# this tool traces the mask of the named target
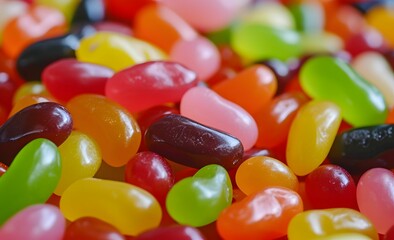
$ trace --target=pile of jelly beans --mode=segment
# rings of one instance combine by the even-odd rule
[[[264,240],[394,240],[394,4],[391,0],[48,0],[0,0],[0,240],[155,240]]]

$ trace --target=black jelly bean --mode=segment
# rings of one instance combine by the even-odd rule
[[[73,16],[71,23],[73,25],[81,23],[93,23],[103,21],[105,17],[105,8],[104,1],[102,0],[82,0],[79,4]]]

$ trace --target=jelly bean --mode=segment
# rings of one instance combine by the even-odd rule
[[[167,239],[188,240],[202,240],[206,239],[201,233],[198,229],[188,226],[178,225],[174,225],[172,226],[160,227],[143,233],[133,239],[136,240],[146,240]]]
[[[302,38],[301,44],[302,52],[305,54],[313,54],[330,53],[334,53],[340,51],[343,47],[344,44],[341,38],[340,38],[336,35],[329,32],[320,32],[316,33],[305,33],[301,35],[301,40]]]
[[[301,107],[291,125],[288,138],[286,152],[287,165],[293,170],[296,175],[300,176],[304,176],[310,173],[320,165],[325,159],[329,152],[341,122],[341,111],[336,105],[328,101],[320,101],[316,100],[307,103]],[[303,140],[300,141],[301,136]]]
[[[389,240],[394,238],[394,224],[393,227],[392,225],[386,233],[383,239],[384,240]]]
[[[288,229],[288,240],[320,239],[341,233],[358,233],[366,236],[372,239],[377,240],[379,239],[378,235],[374,227],[368,218],[367,218],[359,212],[351,209],[343,208],[331,208],[333,209],[319,210],[312,210],[306,211],[295,216],[290,222]]]
[[[132,113],[146,110],[151,107],[170,102],[179,102],[186,91],[191,88],[197,85],[198,81],[195,73],[194,72],[175,62],[161,61],[153,61],[135,65],[117,73],[107,81],[105,92],[107,97],[119,103]]]
[[[258,137],[257,141],[255,145],[259,147],[265,147],[269,148],[277,146],[283,143],[287,140],[289,130],[292,122],[301,106],[307,102],[307,98],[302,93],[296,92],[291,92],[282,94],[276,97],[270,102],[262,109],[253,115],[258,127],[259,131]]]
[[[5,175],[3,174],[7,171],[8,167],[4,164],[0,162],[0,176]]]
[[[14,115],[18,112],[29,106],[40,103],[47,102],[53,102],[53,100],[47,97],[43,97],[39,95],[27,95],[19,99],[15,103],[10,113],[9,112],[9,117],[13,116]]]
[[[115,227],[108,223],[96,218],[92,217],[83,217],[78,219],[73,222],[68,226],[64,235],[63,240],[125,240],[125,238]]]
[[[22,98],[28,95],[38,95],[46,97],[50,96],[49,95],[49,94],[42,83],[37,81],[30,81],[32,82],[27,82],[20,86],[15,93],[13,97],[13,103],[15,103],[21,99]]]
[[[394,98],[393,94],[394,90],[394,73],[390,66],[387,62],[385,58],[380,54],[375,52],[366,52],[357,56],[352,62],[352,66],[357,73],[361,75],[364,79],[368,81],[372,84],[379,89],[379,90],[383,95],[386,101],[387,106],[390,108],[394,107]]]
[[[381,5],[383,6],[378,6],[371,9],[365,16],[368,23],[379,31],[387,41],[390,47],[394,47],[394,35],[391,30],[390,26],[394,23],[394,12],[392,7]]]
[[[184,19],[197,29],[202,31],[207,32],[223,28],[233,20],[240,7],[240,1],[211,0],[191,0],[187,1],[167,0],[163,0],[162,3],[172,9]]]
[[[10,75],[5,72],[0,71],[0,105],[5,108],[4,109],[7,113],[11,110],[12,106],[13,95],[14,95],[18,88],[18,86],[10,77]]]
[[[277,81],[274,74],[268,67],[261,65],[253,65],[238,73],[234,78],[223,81],[213,86],[212,89],[223,97],[239,105],[251,114],[253,114],[260,110],[269,102],[276,92],[277,88]]]
[[[253,157],[246,160],[240,165],[236,173],[236,181],[238,188],[247,195],[249,195],[262,190],[264,188],[276,186],[285,187],[294,191],[298,191],[298,179],[294,174],[288,167],[288,166],[276,159],[270,157],[260,156],[256,156],[258,157]]]
[[[84,134],[77,131],[73,131],[63,144],[59,145],[59,151],[61,156],[62,162],[62,175],[58,184],[54,192],[55,194],[60,196],[64,191],[69,186],[74,182],[80,179],[89,177],[93,177],[99,168],[101,163],[101,154],[100,149],[97,144],[88,136]]]
[[[0,128],[0,161],[8,165],[12,162],[19,151],[29,142],[37,138],[45,138],[52,141],[57,145],[62,144],[70,134],[73,126],[73,122],[70,113],[62,106],[56,103],[50,102],[43,102],[25,108],[7,120]],[[30,121],[26,121],[27,118]]]
[[[62,214],[58,208],[54,206],[47,204],[37,204],[26,208],[19,212],[11,218],[4,224],[0,230],[0,238],[3,240],[22,240],[26,239],[33,240],[39,240],[43,239],[52,240],[62,240],[65,229],[66,222]],[[18,231],[14,230],[18,229]]]
[[[343,207],[357,209],[356,192],[356,186],[350,174],[344,169],[336,165],[323,165],[317,168],[306,177],[305,184],[305,190],[310,203],[313,207],[322,209],[327,208],[336,208]]]
[[[38,138],[25,145],[15,158],[12,164],[4,175],[0,179],[0,202],[1,206],[7,206],[2,209],[0,216],[0,226],[13,215],[26,207],[34,204],[43,203],[50,197],[60,179],[61,171],[61,162],[60,155],[55,144],[46,139]]]
[[[250,114],[241,107],[223,98],[213,91],[204,87],[195,87],[186,92],[182,98],[181,102],[180,111],[182,115],[192,119],[202,124],[221,130],[234,136],[240,140],[245,150],[252,148],[257,139],[258,129],[255,121]]]
[[[394,163],[392,159],[393,154],[391,149],[393,149],[394,129],[394,125],[377,125],[368,127],[356,128],[345,131],[338,135],[336,137],[331,149],[328,157],[331,163],[339,165],[350,171],[362,172],[372,168],[380,167],[389,168],[389,169],[394,167]]]
[[[80,45],[76,52],[77,59],[84,62],[88,62],[103,65],[117,71],[130,67],[135,64],[141,63],[152,60],[162,60],[166,58],[166,55],[158,48],[148,43],[126,35],[112,32],[99,32],[91,36],[84,38],[80,43]]]
[[[168,192],[174,183],[174,177],[170,166],[167,162],[166,159],[157,154],[152,152],[147,151],[145,152],[139,152],[127,163],[125,173],[125,181],[129,183],[144,189],[149,192],[157,199],[159,203],[163,206],[165,205],[165,200]]]
[[[321,100],[328,100],[333,102],[341,108],[344,120],[352,125],[361,126],[383,123],[387,115],[387,107],[384,99],[381,93],[373,86],[367,82],[358,75],[344,62],[340,60],[325,56],[311,58],[302,68],[300,75],[300,82],[302,87],[309,96]]]
[[[99,95],[87,94],[81,94],[70,100],[67,104],[67,108],[70,112],[73,118],[74,124],[74,128],[92,137],[98,144],[102,153],[103,160],[113,167],[119,167],[125,165],[136,153],[139,147],[141,136],[140,130],[134,119],[126,109],[104,97]]]
[[[131,36],[132,35],[133,35],[131,28],[128,26],[127,25],[116,22],[106,21],[100,21],[102,22],[95,23],[93,26],[95,27],[96,31],[102,31],[113,32]]]
[[[186,22],[183,19],[170,9],[162,5],[155,5],[151,4],[153,5],[148,5],[140,10],[136,16],[134,20],[134,25],[133,29],[135,33],[135,36],[139,38],[154,44],[168,53],[169,53],[175,42],[181,39],[188,40],[196,38],[197,34],[195,30]]]
[[[37,4],[49,7],[56,9],[62,13],[66,19],[67,22],[70,22],[74,12],[75,12],[76,9],[80,0],[34,0],[35,2],[35,4]]]
[[[196,168],[200,168],[210,164],[217,164],[227,168],[232,168],[242,159],[243,151],[243,146],[239,140],[232,136],[214,129],[210,128],[192,120],[182,116],[174,114],[170,114],[153,123],[147,130],[145,137],[145,141],[149,150],[155,152],[168,159],[187,166]]]
[[[170,52],[170,59],[174,61],[179,62],[183,64],[187,67],[196,72],[200,80],[206,80],[212,76],[218,69],[220,65],[220,55],[215,45],[207,39],[203,37],[196,37],[192,39],[181,39],[176,42],[173,46]]]
[[[371,240],[373,239],[369,237],[358,233],[337,233],[339,234],[335,234],[328,236],[316,238],[319,240]]]
[[[298,56],[301,54],[300,35],[291,30],[279,29],[262,25],[258,23],[244,23],[235,28],[232,34],[231,44],[235,51],[244,58],[249,60],[254,61],[276,58],[284,61]]]
[[[122,0],[105,0],[105,6],[106,14],[109,18],[114,20],[121,21],[128,24],[132,21],[133,21],[136,14],[142,7],[153,1],[151,0],[140,0],[136,1]]]
[[[379,168],[374,168],[364,173],[361,177],[357,185],[357,200],[360,211],[362,213],[368,217],[374,225],[379,233],[383,234],[387,232],[394,223],[393,217],[394,211],[394,173],[390,170]]]
[[[305,1],[289,5],[289,8],[294,18],[295,24],[297,30],[303,32],[318,32],[323,30],[325,21],[324,14],[324,10],[322,4],[318,1]]]
[[[94,33],[95,29],[91,25],[87,25],[71,30],[73,31],[62,36],[47,39],[35,42],[24,49],[18,57],[16,62],[16,66],[19,74],[27,81],[41,80],[43,70],[49,65],[60,59],[69,58],[75,58],[75,50],[79,47],[80,38]],[[44,52],[47,54],[42,54]]]
[[[26,13],[15,18],[6,25],[3,32],[3,37],[2,48],[6,54],[14,58],[16,58],[26,46],[39,39],[58,35],[64,33],[66,25],[64,17],[60,12],[54,9],[39,5],[35,5],[29,9]]]
[[[197,227],[206,225],[215,221],[222,210],[231,205],[232,197],[232,187],[230,179],[226,170],[222,167],[213,163],[202,168],[192,177],[186,178],[178,182],[172,187],[167,196],[166,203],[167,210],[172,218],[179,223]]]
[[[387,43],[383,37],[378,31],[373,28],[370,27],[365,29],[359,33],[352,35],[345,43],[345,50],[354,56],[356,56],[361,53],[363,52],[370,51],[374,51],[383,53],[383,52],[387,51],[388,48]]]
[[[87,93],[103,95],[105,94],[105,86],[109,78],[113,76],[114,72],[110,69],[99,65],[80,62],[74,59],[64,59],[55,62],[47,67],[42,74],[42,82],[48,91],[57,99],[64,102],[68,102],[72,98],[80,94],[87,94]]]
[[[14,84],[19,86],[23,84],[24,82],[20,77],[16,70],[15,63],[15,59],[10,57],[6,55],[2,49],[0,47],[0,72],[3,72],[9,75],[9,77]]]
[[[28,6],[25,2],[19,1],[1,1],[0,4],[1,13],[0,16],[0,44],[2,40],[2,33],[4,28],[7,23],[15,17],[19,16],[25,13],[28,7]]]
[[[103,221],[108,221],[123,234],[134,236],[139,234],[144,231],[159,226],[162,214],[159,204],[153,196],[144,190],[140,188],[126,183],[108,180],[103,180],[91,178],[85,178],[75,182],[64,192],[60,201],[60,208],[65,217],[69,220],[73,221],[81,217],[89,216],[97,218]]]
[[[248,196],[239,202],[235,203],[226,209],[221,213],[217,222],[217,228],[221,237],[227,240],[254,239],[275,239],[286,235],[287,226],[292,218],[297,214],[303,212],[303,204],[299,195],[295,192],[286,188],[278,187],[270,187]]]
[[[81,0],[75,11],[72,19],[71,22],[73,25],[78,24],[89,23],[93,23],[103,21],[105,17],[105,5],[104,0]]]

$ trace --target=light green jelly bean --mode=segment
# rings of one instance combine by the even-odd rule
[[[308,60],[301,69],[300,78],[300,83],[304,91],[313,98],[319,100],[328,100],[334,102],[341,108],[344,120],[356,127],[380,124],[385,121],[388,112],[384,97],[380,91],[361,77],[347,64],[344,61],[327,56],[319,56]]]
[[[34,204],[45,203],[51,195],[59,182],[61,175],[61,161],[60,154],[56,145],[50,141],[46,139],[39,138],[34,140],[29,143],[19,152],[6,172],[0,179],[0,226],[9,218],[26,207]]]
[[[301,53],[300,37],[298,33],[292,30],[283,29],[279,29],[257,23],[244,23],[234,28],[231,38],[231,45],[237,53],[246,59],[253,61],[276,58],[284,61],[299,56]]]
[[[202,168],[192,177],[185,178],[174,185],[167,195],[166,204],[167,209],[171,217],[179,223],[196,227],[206,225],[215,221],[222,210],[231,205],[232,199],[232,184],[227,172],[222,166],[213,164]]]

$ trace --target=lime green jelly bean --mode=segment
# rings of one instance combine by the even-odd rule
[[[212,164],[202,168],[193,176],[182,180],[175,184],[169,192],[167,196],[166,203],[167,209],[171,217],[178,222],[182,224],[194,226],[202,226],[214,222],[218,217],[221,211],[230,205],[232,201],[232,184],[227,172],[224,168],[216,164]]]
[[[301,85],[305,92],[313,98],[321,100],[328,100],[334,102],[341,108],[344,119],[349,123],[355,126],[363,126],[380,124],[385,121],[387,114],[387,108],[384,97],[378,89],[359,76],[351,67],[341,60],[326,56],[321,56],[310,59],[301,69],[300,80]]]
[[[254,61],[273,58],[277,58],[281,60],[286,60],[301,55],[300,36],[295,31],[283,29],[278,29],[257,23],[244,23],[234,28],[232,35],[231,43],[234,50],[244,58]]]
[[[105,180],[90,178],[86,178],[74,182],[63,194],[60,201],[60,208],[65,217],[69,220],[73,221],[79,218],[87,216],[94,217],[110,223],[124,234],[134,236],[142,232],[159,226],[162,216],[162,212],[159,203],[151,194],[144,190],[131,184],[109,180]]]
[[[45,203],[51,195],[59,181],[61,174],[61,159],[56,145],[50,141],[46,139],[39,138],[32,141],[22,148],[15,158],[11,165],[6,172],[0,179],[0,226],[11,216],[28,206],[40,203]]]
[[[55,194],[60,196],[69,185],[76,181],[80,179],[94,176],[98,170],[102,161],[100,148],[94,140],[88,136],[82,133],[77,131],[73,131],[66,141],[59,146],[59,151],[61,156],[62,162],[62,171],[61,178],[54,192]]]
[[[117,33],[109,32],[99,32],[83,39],[80,43],[80,45],[76,52],[77,59],[80,61],[98,64],[106,66],[116,71],[121,70],[136,64],[154,60],[163,60],[168,57],[159,49],[151,44],[129,36]]]

